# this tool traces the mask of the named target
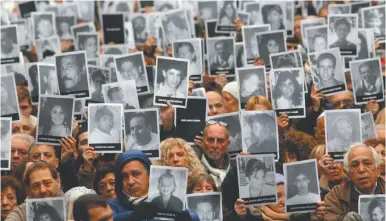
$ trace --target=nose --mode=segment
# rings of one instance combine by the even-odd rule
[[[129,176],[128,179],[128,183],[131,185],[135,184],[134,180],[132,176]]]
[[[109,192],[114,189],[113,185],[110,185],[108,182],[107,185],[107,191]]]
[[[361,172],[365,172],[366,170],[365,171],[365,167],[361,162],[360,165],[358,167],[358,171]]]
[[[13,159],[14,158],[18,159],[19,157],[18,151],[15,151],[13,155]]]
[[[5,197],[1,197],[1,207],[6,207],[9,203],[8,199]]]
[[[45,186],[43,185],[41,185],[40,188],[40,193],[43,194],[47,192],[47,190]]]
[[[46,161],[44,154],[41,154],[40,159],[42,161]]]

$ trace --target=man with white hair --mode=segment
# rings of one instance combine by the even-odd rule
[[[379,173],[377,169],[381,161],[379,154],[373,148],[361,143],[351,145],[344,157],[344,168],[348,176],[349,180],[341,184],[334,187],[325,197],[325,207],[326,207],[324,219],[326,221],[362,221],[362,219],[358,213],[358,200],[360,195],[381,194],[385,194],[385,181],[379,177]]]

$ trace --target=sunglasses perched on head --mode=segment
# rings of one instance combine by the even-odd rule
[[[206,125],[213,125],[218,124],[222,126],[227,127],[228,125],[228,123],[222,121],[208,120],[206,123]]]

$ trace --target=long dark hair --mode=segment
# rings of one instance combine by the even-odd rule
[[[302,88],[300,84],[298,82],[294,73],[289,71],[284,71],[279,73],[279,75],[275,85],[274,91],[272,92],[273,98],[277,99],[283,96],[280,88],[281,84],[283,84],[287,79],[291,80],[294,85],[294,92],[292,96],[292,100],[293,104],[297,106],[301,104],[302,102]]]
[[[233,5],[233,2],[231,1],[225,1],[223,6],[220,12],[219,18],[222,19],[223,17],[227,17],[227,15],[225,11],[229,4],[230,5],[231,5],[233,12],[233,14],[231,18],[230,18],[232,23],[234,24],[235,23],[236,15],[236,10]]]
[[[64,113],[64,116],[63,125],[69,129],[71,128],[71,126],[67,124],[67,118],[70,116],[68,116],[71,111],[67,108],[66,107],[62,102],[55,99],[49,99],[48,97],[49,101],[48,104],[46,104],[47,109],[45,109],[43,114],[44,118],[41,119],[50,119],[48,120],[47,120],[45,125],[43,128],[43,134],[49,134],[50,131],[53,124],[52,121],[51,117],[51,113],[52,109],[56,106],[60,106],[62,109]]]
[[[36,205],[34,212],[34,216],[33,221],[39,221],[41,216],[44,214],[45,214],[49,215],[52,221],[61,221],[63,220],[55,209],[51,206],[45,203],[41,204]]]

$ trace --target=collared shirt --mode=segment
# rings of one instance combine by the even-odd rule
[[[132,136],[129,136],[129,137],[126,143],[126,149],[129,150],[139,150],[143,151],[150,150],[157,150],[159,146],[159,137],[157,134],[153,133],[151,133],[151,138],[149,142],[147,144],[143,145],[138,145],[136,141],[134,140]]]
[[[185,94],[181,92],[177,89],[173,89],[165,85],[164,82],[163,82],[158,85],[158,87],[157,96],[168,97],[181,98],[185,98],[186,96]]]
[[[287,204],[290,205],[304,204],[311,203],[315,203],[319,201],[320,201],[320,195],[313,193],[309,192],[307,195],[301,196],[297,194],[296,195],[292,197],[287,200]]]
[[[114,130],[111,130],[109,134],[103,132],[97,128],[96,128],[90,133],[90,137],[92,141],[92,143],[120,143],[120,139],[119,132],[113,129]]]

